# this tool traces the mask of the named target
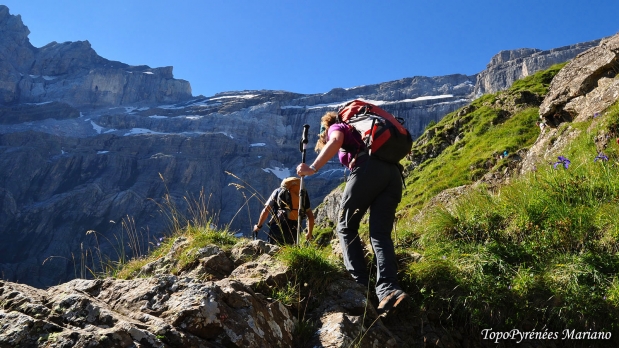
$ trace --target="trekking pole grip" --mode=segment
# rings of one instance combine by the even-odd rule
[[[300,150],[302,153],[302,163],[305,163],[305,155],[308,142],[308,133],[310,126],[309,124],[306,124],[302,127],[304,127],[302,137],[302,139],[300,143]]]

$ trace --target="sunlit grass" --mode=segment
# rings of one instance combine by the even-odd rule
[[[319,294],[324,291],[328,284],[343,274],[342,265],[331,257],[330,252],[326,249],[320,249],[310,245],[299,245],[299,246],[285,245],[276,256],[280,260],[290,268],[291,272],[295,277],[294,281],[298,284],[303,284],[307,292],[311,291],[315,294]]]
[[[413,209],[418,208],[437,194],[446,189],[472,183],[487,172],[501,170],[509,164],[510,158],[497,158],[506,151],[513,156],[518,150],[525,149],[532,145],[539,135],[539,129],[535,124],[538,117],[536,108],[530,108],[519,112],[506,120],[500,120],[501,110],[495,109],[488,106],[482,106],[470,114],[470,119],[466,125],[462,127],[461,136],[457,142],[447,148],[437,157],[428,160],[410,173],[406,181],[407,189],[401,206]],[[443,119],[439,125],[448,120]],[[452,114],[445,117],[454,117]]]
[[[450,207],[432,206],[420,220],[403,224],[409,247],[423,255],[421,261],[407,265],[402,280],[424,306],[450,312],[453,317],[474,326],[512,329],[524,323],[538,322],[540,327],[558,329],[568,327],[583,330],[619,330],[619,283],[616,276],[619,272],[619,215],[619,150],[615,141],[610,141],[603,151],[607,158],[598,157],[599,151],[593,139],[600,134],[607,134],[608,127],[616,122],[619,109],[614,106],[604,113],[605,120],[590,120],[571,129],[579,129],[578,134],[560,154],[571,161],[567,169],[561,163],[554,167],[552,163],[539,163],[536,171],[515,178],[498,190],[489,191],[483,186],[472,188]],[[571,132],[569,125],[564,131]]]

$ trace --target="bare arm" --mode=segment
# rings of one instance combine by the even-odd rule
[[[260,229],[268,217],[271,210],[269,206],[265,206],[265,207],[261,212],[257,223],[254,227],[253,231],[255,232],[259,230],[261,230]]]
[[[343,132],[339,131],[334,131],[330,134],[329,141],[325,145],[318,156],[314,161],[312,165],[318,170],[324,166],[333,156],[335,156],[343,144],[344,136]],[[313,169],[309,165],[302,163],[297,166],[297,175],[302,176],[311,175],[315,173]]]

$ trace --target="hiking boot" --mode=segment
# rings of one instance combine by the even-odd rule
[[[385,318],[392,316],[399,311],[405,311],[409,304],[410,300],[410,296],[401,290],[395,290],[381,300],[378,306],[377,311],[380,317]]]

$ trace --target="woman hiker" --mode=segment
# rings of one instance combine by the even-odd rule
[[[377,263],[377,279],[375,287],[379,302],[377,310],[382,317],[387,317],[407,306],[410,302],[410,298],[400,287],[397,280],[397,264],[394,246],[391,236],[397,206],[402,198],[402,177],[397,164],[388,163],[368,155],[360,134],[352,129],[348,124],[340,123],[336,112],[327,112],[321,119],[321,129],[315,150],[320,153],[311,165],[302,163],[297,166],[297,174],[301,176],[315,174],[339,151],[339,161],[351,170],[340,204],[340,213],[337,229],[340,244],[342,248],[345,266],[356,282],[368,288],[369,276],[362,245],[358,232],[361,219],[367,210],[370,209],[369,225],[370,239]]]

